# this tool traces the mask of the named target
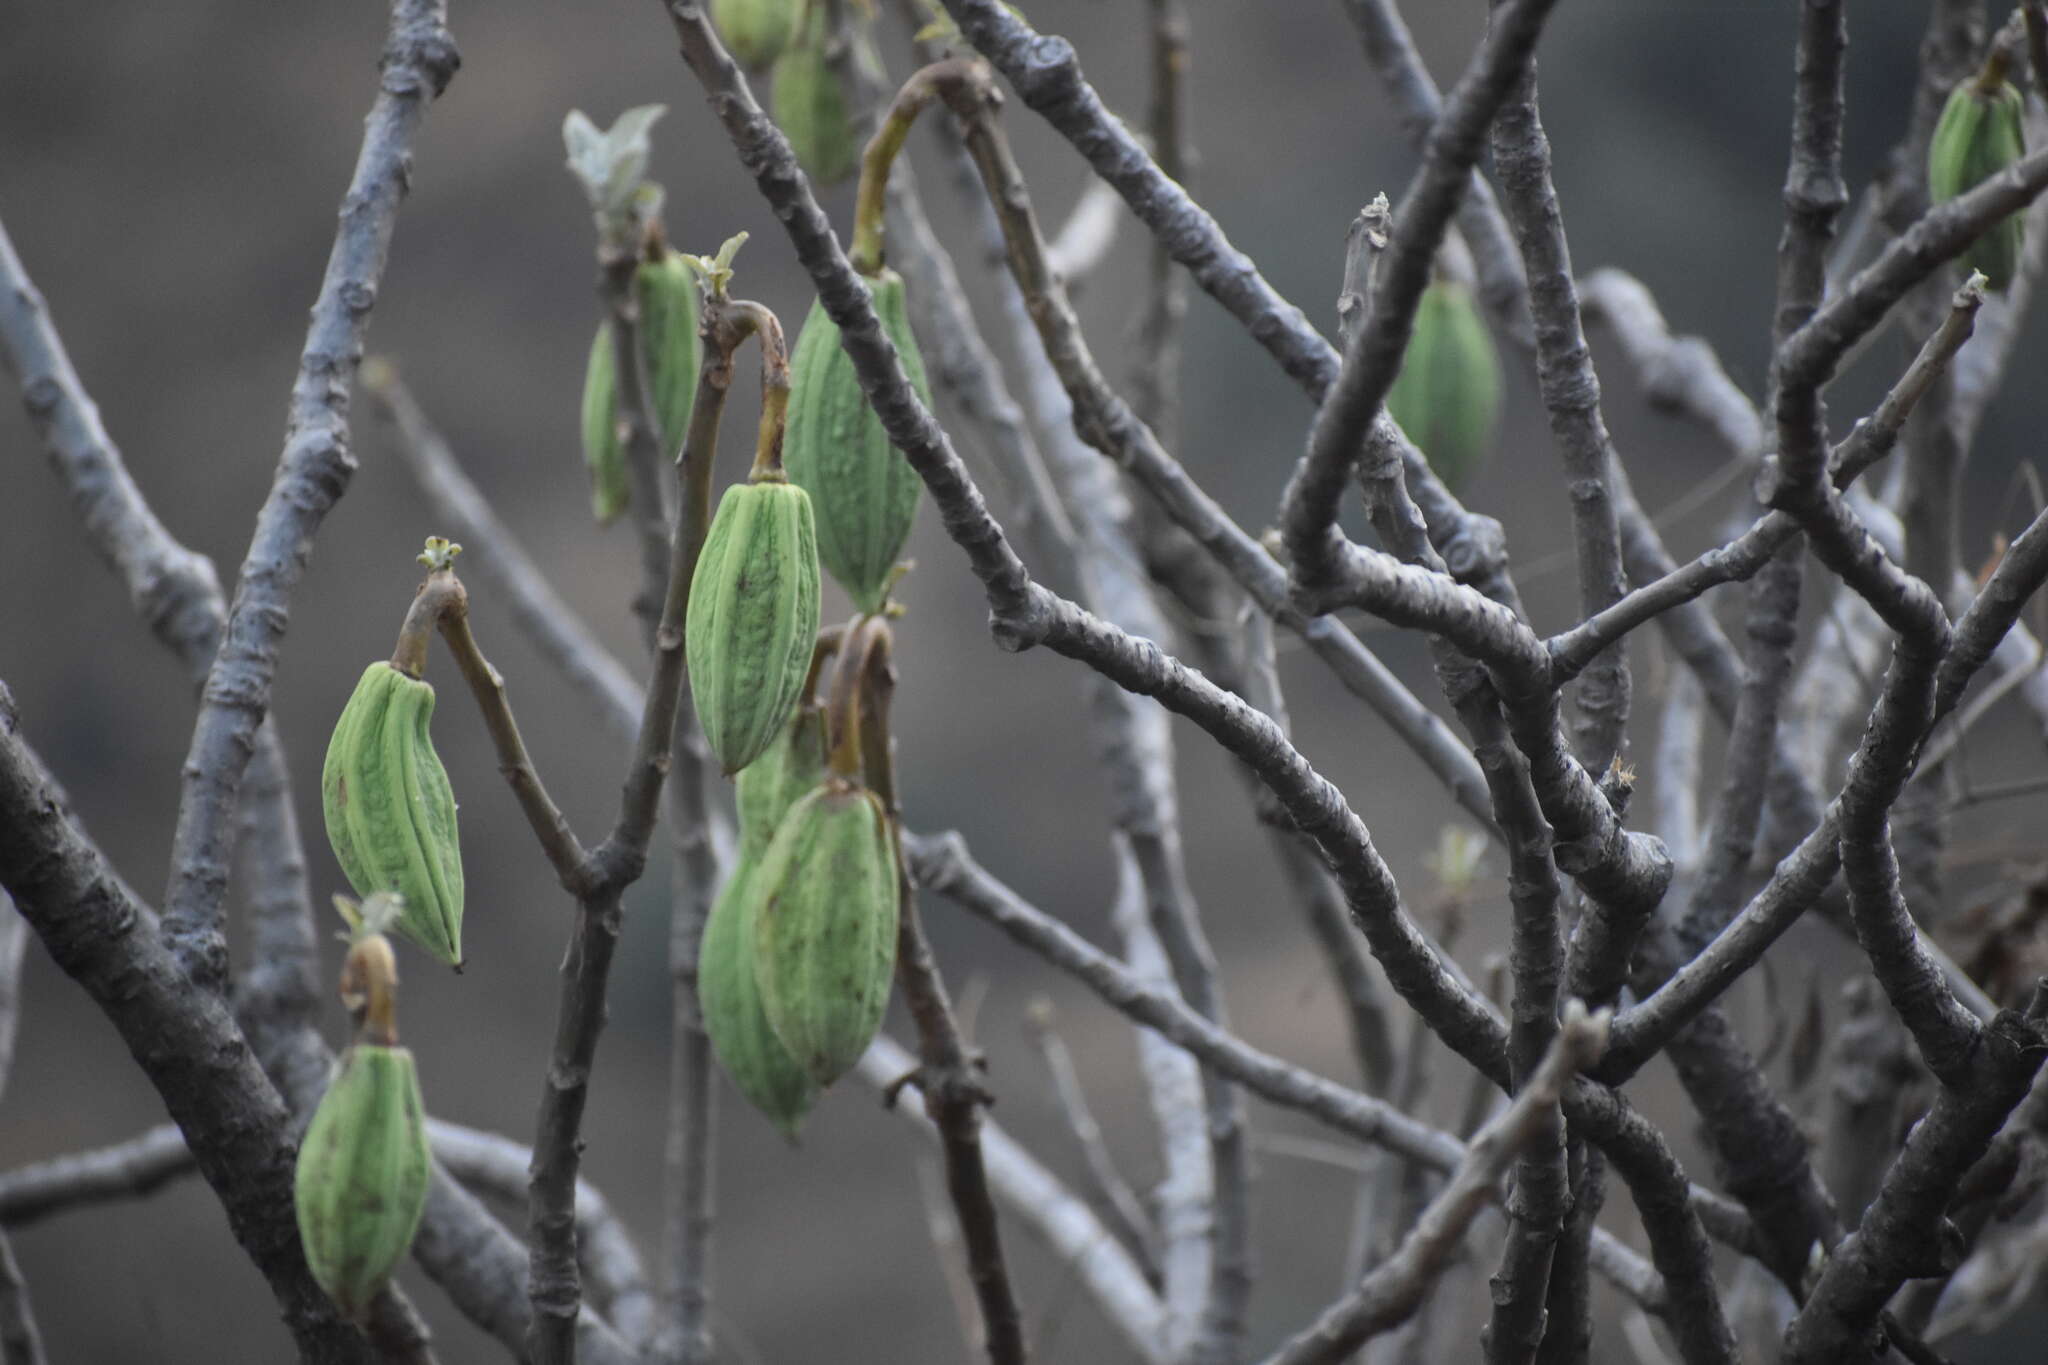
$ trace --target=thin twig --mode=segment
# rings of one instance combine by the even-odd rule
[[[1266,1365],[1323,1365],[1340,1360],[1371,1337],[1396,1326],[1412,1313],[1461,1246],[1465,1229],[1492,1197],[1507,1166],[1552,1122],[1564,1086],[1576,1071],[1596,1060],[1604,1043],[1607,1014],[1588,1015],[1580,1008],[1566,1010],[1563,1024],[1542,1063],[1531,1073],[1512,1104],[1476,1134],[1442,1192],[1433,1199],[1391,1257],[1375,1268],[1349,1297],[1325,1310],[1313,1325],[1290,1339],[1266,1360]]]
[[[165,934],[173,955],[202,989],[221,989],[228,958],[222,928],[237,797],[255,736],[265,716],[290,600],[318,528],[347,485],[356,463],[350,447],[349,395],[369,317],[382,279],[398,207],[412,180],[412,145],[429,102],[443,91],[460,62],[446,25],[445,0],[393,0],[379,84],[301,357],[276,479],[259,513],[207,681],[185,764],[165,904]]]

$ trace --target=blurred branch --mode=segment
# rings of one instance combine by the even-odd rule
[[[264,719],[293,591],[323,519],[345,490],[356,463],[350,447],[349,394],[368,321],[381,282],[399,205],[412,180],[412,145],[429,102],[443,91],[461,60],[446,27],[445,0],[393,0],[376,101],[372,107],[293,387],[285,443],[274,482],[258,517],[205,686],[183,773],[164,919],[165,944],[200,989],[220,990],[228,960],[222,929],[236,800],[257,731]]]
[[[1377,1266],[1349,1297],[1325,1310],[1313,1325],[1293,1337],[1266,1359],[1266,1365],[1329,1365],[1410,1316],[1459,1249],[1468,1224],[1495,1195],[1498,1183],[1519,1152],[1553,1122],[1564,1085],[1576,1071],[1596,1059],[1604,1042],[1607,1015],[1568,1006],[1562,1024],[1543,1061],[1527,1079],[1511,1106],[1477,1132],[1443,1190],[1433,1199],[1391,1257]]]

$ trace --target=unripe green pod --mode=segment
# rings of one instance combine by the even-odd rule
[[[392,927],[447,965],[460,966],[464,881],[453,793],[428,731],[436,697],[431,685],[379,661],[366,668],[336,725],[322,771],[323,813],[334,854],[355,891],[365,899],[379,891],[399,893],[404,905]]]
[[[637,284],[640,313],[639,334],[654,416],[659,426],[664,459],[674,459],[687,435],[700,368],[699,297],[696,273],[680,252],[664,251],[659,260],[643,261],[638,269]]]
[[[702,345],[698,329],[699,301],[695,274],[680,252],[666,251],[658,261],[644,261],[637,267],[636,286],[640,315],[637,333],[658,445],[672,457],[685,439],[694,402]],[[591,480],[593,514],[599,525],[609,525],[630,503],[631,487],[618,423],[616,359],[609,322],[599,324],[587,364],[581,411],[582,445]]]
[[[590,478],[593,516],[600,526],[608,525],[624,511],[630,501],[630,487],[616,419],[615,358],[608,322],[598,327],[587,364],[581,411],[582,445]]]
[[[403,1047],[358,1044],[347,1049],[312,1118],[299,1151],[295,1173],[296,1214],[306,1260],[316,1280],[347,1316],[359,1322],[412,1243],[424,1207],[430,1168],[424,1109],[412,1054]]]
[[[828,185],[846,180],[858,167],[860,150],[841,85],[827,55],[823,5],[812,3],[812,15],[801,22],[773,66],[772,113],[807,175],[819,184]]]
[[[800,487],[772,478],[726,488],[710,527],[692,580],[684,642],[691,694],[706,741],[728,776],[746,767],[767,748],[798,703],[807,676],[819,620],[820,583],[811,500]]]
[[[897,868],[886,817],[873,792],[830,778],[795,804],[784,816],[756,872],[755,970],[764,1012],[778,1040],[819,1085],[829,1085],[856,1063],[879,1029],[886,1008],[894,966],[899,913]]]
[[[825,711],[821,706],[798,706],[766,750],[737,774],[735,781],[742,859],[757,859],[763,855],[785,813],[824,779],[827,768]]]
[[[1386,411],[1423,453],[1446,486],[1456,492],[1485,463],[1492,453],[1500,406],[1500,368],[1495,346],[1466,286],[1439,276],[1422,293],[1402,367],[1386,398]]]
[[[711,911],[700,945],[697,982],[705,1029],[724,1069],[744,1097],[793,1140],[817,1096],[817,1087],[806,1070],[797,1064],[770,1028],[761,1004],[754,959],[758,897],[751,893],[759,864],[756,857],[743,852]]]
[[[790,479],[810,492],[815,507],[820,561],[865,613],[879,612],[885,605],[898,560],[914,524],[923,486],[916,472],[894,448],[861,389],[852,364],[841,345],[841,331],[815,300],[792,355],[792,385],[783,454]],[[868,283],[882,328],[898,351],[907,377],[928,407],[931,399],[923,363],[908,319],[903,281],[887,269]]]
[[[1950,200],[2020,160],[2024,154],[2024,100],[2019,90],[2002,76],[2002,72],[1988,91],[1982,77],[1965,80],[1951,92],[1930,143],[1928,170],[1929,194],[1936,205]],[[1984,272],[1990,289],[2005,290],[2018,268],[2024,245],[2025,210],[2014,212],[1982,234],[1960,258],[1965,268]]]
[[[790,40],[796,17],[796,3],[792,0],[713,0],[711,7],[712,18],[727,48],[742,65],[755,70],[765,68],[775,61]]]

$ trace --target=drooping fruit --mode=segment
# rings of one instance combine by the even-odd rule
[[[694,402],[702,345],[698,329],[699,302],[695,273],[681,253],[665,250],[658,260],[642,261],[635,274],[639,314],[637,333],[657,441],[666,457],[674,457],[685,439]],[[582,446],[591,481],[593,515],[600,525],[609,525],[630,504],[631,486],[618,422],[616,358],[609,319],[599,325],[587,363],[581,411]]]
[[[360,896],[395,891],[404,905],[392,927],[444,963],[460,966],[464,880],[453,791],[428,733],[436,695],[431,685],[378,660],[365,670],[334,729],[322,772],[323,807],[329,840],[345,875]]]
[[[816,511],[820,561],[865,613],[882,610],[919,507],[923,483],[909,463],[896,451],[862,391],[851,362],[840,343],[840,329],[815,301],[797,342],[792,362],[792,386],[783,454],[790,479],[810,492]],[[908,320],[902,278],[887,269],[869,283],[878,318],[901,358],[906,375],[927,406],[931,401],[925,370]]]
[[[899,888],[894,849],[881,803],[872,792],[832,777],[789,808],[757,869],[754,967],[764,1013],[778,1040],[819,1086],[828,1085],[852,1067],[875,1036],[885,1011],[894,967],[899,913]]]
[[[424,1110],[412,1053],[403,1047],[359,1043],[346,1050],[314,1114],[299,1151],[295,1174],[296,1215],[306,1258],[315,1279],[348,1317],[359,1322],[412,1243],[424,1208],[430,1169]]]
[[[789,41],[796,17],[796,0],[713,0],[711,7],[712,18],[727,47],[739,62],[750,69],[759,70],[774,62]]]
[[[710,527],[691,585],[685,640],[691,694],[706,741],[728,776],[745,768],[767,748],[798,703],[808,671],[819,620],[820,582],[811,499],[802,489],[775,477],[726,488]]]
[[[844,93],[827,52],[826,5],[810,2],[773,67],[772,112],[807,175],[826,186],[848,179],[857,167],[860,151]]]
[[[771,1029],[762,1007],[755,969],[756,918],[759,898],[752,893],[759,864],[757,856],[743,851],[711,911],[700,945],[698,968],[699,995],[705,1028],[720,1062],[742,1095],[792,1140],[817,1097],[817,1087],[808,1072],[795,1061]]]
[[[2005,79],[2003,62],[1998,62],[1983,73],[1958,85],[1949,96],[1930,143],[1928,177],[1930,199],[1937,204],[1951,200],[2018,161],[2024,156],[2024,99],[2017,87]],[[2014,212],[1984,232],[1960,257],[1965,268],[1983,271],[1990,289],[2004,290],[2018,269],[2024,244],[2025,211]]]
[[[1466,285],[1439,276],[1424,289],[1401,370],[1386,398],[1386,411],[1425,455],[1446,486],[1457,491],[1490,458],[1499,414],[1501,371],[1495,347]]]
[[[654,415],[659,426],[664,460],[674,460],[686,437],[694,402],[702,351],[699,330],[699,297],[696,273],[682,253],[664,249],[659,259],[641,262],[636,279],[640,309],[639,333]]]
[[[758,858],[763,855],[785,813],[824,779],[827,764],[825,712],[821,706],[800,704],[768,747],[735,778],[742,858]]]

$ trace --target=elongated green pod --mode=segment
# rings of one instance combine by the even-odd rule
[[[853,1066],[878,1031],[886,1008],[894,967],[899,913],[897,868],[883,808],[873,793],[834,778],[814,789],[786,812],[756,872],[755,969],[763,1010],[778,1040],[819,1085],[829,1085]]]
[[[759,898],[752,893],[759,861],[743,852],[712,909],[701,943],[698,966],[699,995],[705,1028],[722,1066],[743,1096],[793,1141],[819,1092],[808,1072],[796,1063],[773,1032],[762,1008],[755,970],[755,929]]]
[[[448,965],[460,966],[464,885],[455,800],[428,731],[436,698],[432,686],[379,661],[366,668],[334,729],[322,771],[323,814],[331,845],[345,875],[360,897],[393,891],[403,898],[403,908],[391,927]]]
[[[308,1265],[317,1281],[347,1317],[363,1322],[373,1299],[412,1244],[424,1207],[430,1168],[424,1109],[412,1054],[403,1047],[358,1044],[346,1050],[312,1118],[299,1151],[295,1172],[296,1216]]]
[[[790,479],[810,492],[816,513],[820,561],[864,612],[879,612],[885,605],[898,560],[913,528],[923,489],[919,475],[895,449],[863,393],[836,325],[815,300],[797,342],[792,362],[792,386],[783,454]],[[891,270],[869,281],[877,314],[919,396],[930,405],[930,392],[922,360],[908,318],[902,279]]]
[[[821,184],[831,185],[849,178],[858,166],[860,149],[841,85],[827,53],[824,5],[812,3],[773,66],[772,112],[807,175]]]
[[[1494,344],[1466,286],[1437,277],[1426,287],[1418,306],[1414,326],[1400,372],[1385,401],[1388,414],[1421,449],[1440,478],[1452,491],[1460,490],[1491,456],[1500,408],[1500,366]]]
[[[654,417],[659,425],[664,459],[675,459],[687,435],[703,350],[699,329],[699,296],[696,274],[680,252],[664,251],[658,260],[641,262],[636,279],[640,309],[639,335]]]
[[[1946,202],[2011,166],[2025,155],[2023,98],[2019,90],[2003,77],[2003,65],[1989,84],[1982,76],[1964,81],[1951,92],[1930,142],[1928,176],[1930,198],[1936,204]],[[1985,231],[1960,258],[1965,268],[1983,271],[1990,289],[2005,290],[2018,268],[2024,247],[2025,211],[2016,211]]]
[[[742,65],[754,70],[766,68],[776,60],[790,40],[797,16],[797,0],[714,0],[710,7],[713,20],[727,48]]]
[[[763,753],[739,772],[735,780],[742,858],[758,858],[763,855],[785,813],[824,779],[827,767],[825,713],[822,707],[799,705]]]
[[[819,621],[820,581],[811,500],[804,490],[777,478],[727,487],[712,522],[691,584],[684,644],[692,697],[706,742],[728,776],[745,768],[769,746],[800,700]]]
[[[598,327],[587,363],[581,410],[582,449],[591,484],[592,514],[600,526],[609,525],[625,510],[631,497],[623,447],[616,422],[615,359],[608,322]]]

